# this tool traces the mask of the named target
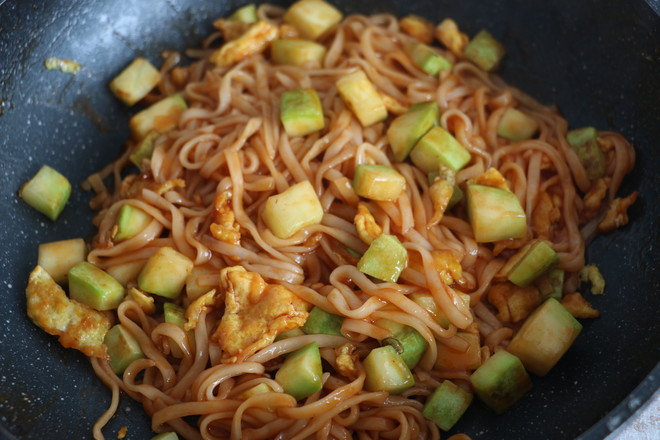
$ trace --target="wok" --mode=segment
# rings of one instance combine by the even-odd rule
[[[27,276],[36,263],[38,243],[92,235],[89,195],[76,186],[89,174],[118,156],[129,133],[127,122],[131,112],[110,94],[106,84],[135,56],[146,56],[159,65],[159,51],[196,46],[211,30],[211,21],[238,7],[241,1],[142,0],[129,2],[0,0],[0,172],[2,211],[1,239],[2,283],[0,314],[0,437],[27,439],[66,439],[91,438],[91,426],[109,404],[110,392],[97,380],[87,360],[79,352],[62,348],[53,337],[42,332],[26,318],[24,292]],[[475,1],[371,0],[361,2],[333,1],[346,12],[417,13],[437,22],[444,17],[453,17],[470,36],[487,27],[509,50],[499,74],[509,82],[548,104],[556,103],[573,128],[588,125],[620,131],[637,146],[637,167],[626,180],[621,194],[639,190],[641,198],[630,211],[631,224],[596,240],[588,249],[588,261],[598,264],[608,283],[605,295],[590,298],[603,317],[584,322],[584,330],[572,348],[546,378],[533,377],[534,387],[527,397],[502,416],[496,416],[480,403],[475,403],[454,430],[479,438],[604,438],[656,392],[660,379],[660,335],[658,317],[660,310],[660,226],[660,157],[657,144],[660,137],[660,82],[660,23],[658,1],[561,0],[538,2],[523,0]],[[74,185],[73,195],[59,220],[53,223],[17,199],[16,190],[45,163],[63,172]],[[123,397],[119,411],[104,432],[113,439],[120,426],[129,425],[129,438],[151,438],[150,422],[139,405]],[[76,60],[84,67],[77,76],[44,69],[44,60],[50,55]]]

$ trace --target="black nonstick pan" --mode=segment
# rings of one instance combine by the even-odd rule
[[[92,211],[87,207],[91,195],[78,187],[84,178],[118,156],[128,133],[129,111],[109,93],[107,83],[136,56],[145,56],[158,65],[161,50],[194,47],[211,31],[211,21],[238,7],[243,1],[202,0],[64,1],[0,0],[0,262],[0,439],[90,439],[92,425],[109,404],[110,393],[94,375],[90,364],[79,352],[62,348],[55,339],[38,329],[27,319],[24,292],[29,272],[36,264],[38,243],[92,235]],[[435,21],[452,16],[470,36],[486,27],[507,46],[508,53],[498,74],[545,104],[556,104],[574,128],[589,125],[621,132],[637,147],[637,165],[622,187],[622,195],[637,189],[641,197],[630,211],[630,224],[596,240],[588,249],[587,260],[599,266],[607,281],[606,294],[592,299],[602,318],[585,322],[583,332],[561,362],[544,378],[533,377],[534,387],[526,398],[500,417],[477,402],[454,429],[477,439],[598,439],[606,437],[651,397],[660,384],[660,127],[660,6],[657,0],[556,0],[550,1],[504,0],[490,1],[372,0],[364,1],[332,1],[346,12],[418,14]],[[59,220],[55,224],[17,199],[17,189],[45,163],[64,173],[74,185],[73,195]],[[115,438],[120,427],[128,426],[128,439],[146,439],[154,435],[141,406],[123,397],[119,411],[105,430],[107,438]],[[44,59],[53,56],[75,60],[83,66],[77,75],[45,70]]]

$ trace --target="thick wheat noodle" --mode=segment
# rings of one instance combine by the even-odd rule
[[[279,283],[310,304],[343,317],[342,335],[298,335],[269,344],[238,364],[225,364],[212,336],[222,316],[222,306],[211,306],[201,313],[192,339],[179,327],[149,317],[132,298],[126,299],[117,310],[118,320],[139,343],[146,358],[134,361],[120,378],[115,375],[107,362],[92,358],[93,370],[112,391],[112,402],[93,428],[94,439],[104,438],[101,430],[118,408],[119,390],[142,403],[152,418],[152,429],[159,431],[175,430],[186,439],[251,438],[441,438],[438,426],[422,417],[422,403],[413,396],[427,396],[447,378],[465,387],[471,371],[439,369],[435,364],[441,345],[463,353],[470,345],[458,332],[480,332],[482,360],[505,346],[517,327],[500,322],[485,296],[512,252],[535,237],[531,225],[525,238],[493,246],[476,242],[464,208],[459,206],[436,222],[426,174],[408,163],[393,163],[384,122],[363,128],[338,94],[335,81],[361,68],[380,91],[407,107],[419,101],[436,100],[442,113],[439,123],[472,153],[472,161],[455,175],[460,186],[492,167],[499,169],[522,204],[530,226],[543,192],[561,198],[561,217],[551,241],[560,258],[559,267],[566,270],[565,290],[576,286],[576,273],[583,267],[585,239],[592,238],[602,214],[583,227],[578,213],[585,205],[581,195],[592,185],[579,159],[566,140],[568,124],[554,108],[547,107],[446,50],[441,52],[456,65],[434,78],[417,69],[402,47],[411,37],[399,31],[397,18],[383,14],[370,16],[349,16],[320,41],[328,49],[322,66],[311,68],[272,65],[265,54],[252,56],[232,66],[215,67],[206,60],[220,34],[209,35],[201,49],[186,52],[199,60],[188,67],[188,83],[180,85],[169,75],[181,58],[176,52],[164,52],[163,81],[144,101],[151,103],[173,93],[182,93],[188,105],[175,129],[158,137],[142,178],[121,181],[135,141],[114,161],[82,184],[97,194],[91,204],[100,211],[93,223],[99,228],[87,260],[105,269],[148,260],[160,247],[170,246],[192,259],[195,265],[217,270],[238,264],[263,276],[270,283]],[[400,397],[364,390],[364,369],[353,380],[325,371],[322,390],[298,404],[272,377],[283,356],[315,341],[327,363],[337,368],[338,348],[350,342],[362,358],[390,333],[374,323],[378,319],[388,319],[415,328],[430,345],[415,370],[416,384]],[[398,235],[409,253],[421,257],[421,267],[405,267],[397,283],[377,283],[355,268],[356,259],[346,249],[362,254],[368,249],[353,224],[359,198],[351,185],[356,166],[367,163],[393,165],[406,180],[406,189],[397,201],[368,201],[364,203],[384,233]],[[310,180],[324,210],[323,220],[285,239],[277,238],[260,217],[266,199],[299,182]],[[325,129],[303,137],[288,137],[280,122],[279,97],[284,90],[314,87],[324,108]],[[608,200],[612,200],[635,160],[634,149],[618,133],[602,132],[598,135],[611,145],[607,153]],[[503,113],[515,106],[540,123],[536,139],[513,143],[503,142],[496,130]],[[208,229],[216,220],[215,199],[229,190],[231,209],[240,228],[240,244],[229,243],[212,236]],[[125,204],[140,209],[154,218],[142,232],[120,243],[112,242],[119,211]],[[437,272],[432,251],[449,249],[462,265],[463,277],[454,287],[445,285]],[[430,294],[451,324],[446,329],[409,296],[415,292]],[[258,17],[280,25],[284,9],[261,4]],[[244,392],[264,383],[274,392],[242,398]],[[217,273],[198,282],[210,290],[219,283]],[[464,304],[455,288],[470,294],[470,308]],[[197,416],[197,426],[190,425],[184,418]],[[114,176],[111,190],[103,180]],[[470,439],[460,433],[449,440]]]

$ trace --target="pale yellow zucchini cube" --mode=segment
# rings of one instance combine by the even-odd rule
[[[341,12],[323,0],[303,0],[295,3],[290,7],[284,16],[284,21],[296,27],[300,32],[303,37],[314,40],[321,36],[333,26],[340,22],[343,16]]]
[[[106,269],[106,272],[118,281],[122,286],[127,287],[128,282],[136,280],[146,263],[146,260],[138,260],[130,262],[114,265]]]
[[[306,62],[316,62],[320,65],[324,60],[326,53],[326,48],[322,45],[309,40],[295,39],[279,39],[274,41],[271,46],[271,56],[274,63],[285,65],[303,66]]]
[[[114,95],[130,107],[143,98],[157,85],[161,78],[161,73],[147,60],[143,58],[137,58],[116,77],[111,82],[109,86]]]
[[[364,127],[368,126],[385,119],[388,114],[384,101],[379,93],[363,71],[359,70],[341,78],[337,81],[336,85],[341,96],[346,104],[353,112]]]
[[[194,264],[189,258],[170,247],[162,247],[147,261],[138,278],[138,285],[140,289],[150,293],[169,298],[177,298],[182,290],[188,275],[192,271]]]
[[[285,239],[290,237],[300,230],[311,225],[320,223],[324,213],[320,202],[310,182],[304,181],[292,186],[282,193],[269,197],[266,202],[266,205],[262,213],[262,217],[264,221],[273,234],[281,239]]]
[[[165,98],[133,116],[130,120],[130,125],[134,138],[140,140],[153,130],[163,134],[176,126],[184,110],[187,109],[187,105],[183,97],[179,94],[175,94]]]
[[[87,254],[87,248],[86,244],[82,238],[64,240],[40,244],[38,251],[38,265],[45,269],[58,284],[63,284],[67,283],[67,274],[72,267],[81,262],[85,261]]]

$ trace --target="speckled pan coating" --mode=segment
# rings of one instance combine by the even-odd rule
[[[87,1],[0,0],[0,139],[0,203],[2,207],[0,261],[0,438],[49,439],[91,438],[92,423],[106,409],[110,396],[81,354],[61,348],[54,338],[38,330],[25,315],[24,290],[28,273],[36,262],[38,243],[91,235],[89,197],[78,185],[89,174],[117,156],[128,133],[129,112],[111,95],[106,84],[136,56],[145,56],[159,65],[159,50],[195,46],[211,29],[211,20],[235,8],[242,2],[181,0]],[[450,15],[471,35],[486,27],[509,49],[500,72],[505,79],[547,104],[556,103],[574,127],[589,125],[617,130],[633,141],[638,149],[638,164],[622,190],[640,190],[641,198],[631,211],[632,224],[622,230],[598,239],[589,250],[588,260],[599,264],[609,283],[605,296],[589,298],[604,316],[588,323],[575,345],[546,378],[534,378],[534,390],[505,415],[498,418],[477,402],[455,428],[477,439],[581,438],[604,438],[643,403],[659,386],[660,335],[658,317],[660,310],[660,224],[660,111],[660,19],[643,0],[562,0],[542,2],[523,0],[463,1],[336,1],[346,11],[416,13],[436,21]],[[55,224],[17,199],[18,187],[46,163],[64,173],[74,185],[73,194],[59,221]],[[121,426],[128,425],[129,439],[151,438],[150,423],[140,407],[126,398],[105,433],[113,439]],[[48,56],[74,59],[84,66],[77,76],[46,70],[42,64]]]

